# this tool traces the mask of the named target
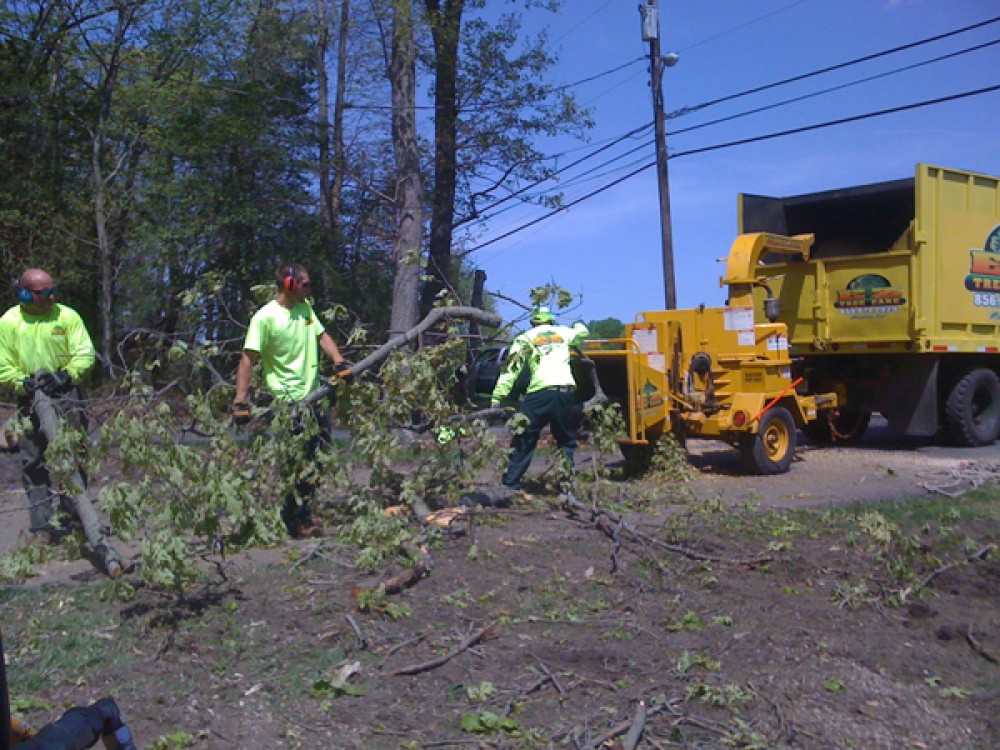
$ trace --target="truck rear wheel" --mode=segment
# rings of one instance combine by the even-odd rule
[[[773,407],[761,417],[759,429],[756,434],[747,433],[740,436],[740,450],[743,463],[747,470],[757,474],[770,475],[788,472],[793,459],[796,445],[796,431],[794,421],[787,409],[780,407]]]
[[[991,369],[981,368],[970,371],[952,388],[945,405],[945,423],[949,436],[959,445],[972,447],[991,444],[995,441],[1000,430],[1000,379]]]

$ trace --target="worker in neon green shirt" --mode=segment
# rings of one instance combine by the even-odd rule
[[[233,409],[234,421],[241,425],[249,421],[251,413],[248,397],[254,366],[258,361],[262,362],[266,387],[273,397],[289,403],[301,401],[321,385],[319,366],[319,349],[331,360],[338,378],[350,379],[351,372],[333,339],[327,332],[310,304],[311,280],[307,270],[301,264],[289,263],[279,267],[276,274],[277,292],[274,299],[257,311],[250,321],[236,377],[236,391]],[[295,493],[286,496],[281,517],[292,537],[316,536],[318,532],[312,521],[310,502],[316,488],[312,482],[297,482]],[[320,429],[318,434],[303,445],[305,460],[312,460],[321,442],[329,441],[330,426],[329,405],[319,401],[309,405]],[[295,428],[299,431],[303,428],[300,422]]]
[[[53,491],[49,470],[43,459],[48,443],[31,408],[35,390],[41,390],[52,398],[57,409],[64,419],[78,426],[83,424],[79,381],[95,364],[95,349],[82,319],[76,311],[57,301],[57,286],[51,275],[42,269],[29,269],[22,274],[16,285],[17,304],[0,317],[0,386],[15,391],[19,414],[31,418],[31,427],[20,442],[22,479],[29,506],[29,530],[36,538],[54,542],[65,532],[53,524],[54,498],[59,497],[64,511],[73,512],[68,497]]]
[[[530,320],[533,327],[516,337],[512,343],[506,366],[497,381],[491,399],[493,406],[497,406],[509,396],[524,367],[530,370],[530,380],[520,410],[529,419],[529,426],[512,440],[512,449],[508,467],[501,480],[503,485],[514,490],[520,490],[520,482],[530,465],[542,429],[547,425],[572,466],[577,441],[576,428],[578,409],[575,397],[575,382],[570,363],[573,348],[580,344],[590,333],[581,321],[570,327],[558,325],[548,307],[539,307],[532,314]]]

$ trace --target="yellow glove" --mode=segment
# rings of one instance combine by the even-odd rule
[[[342,361],[334,366],[334,373],[330,380],[331,383],[341,380],[345,382],[351,382],[354,376],[350,366],[344,361]]]

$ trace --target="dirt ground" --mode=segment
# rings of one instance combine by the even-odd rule
[[[994,552],[963,566],[951,564],[1000,538],[992,454],[969,457],[882,443],[820,450],[802,449],[790,474],[765,478],[742,476],[734,452],[709,443],[691,446],[699,477],[683,484],[653,479],[620,483],[620,508],[610,517],[564,511],[555,497],[542,495],[463,519],[429,548],[430,574],[365,613],[358,596],[401,570],[365,574],[352,568],[353,553],[332,538],[289,542],[283,547],[224,560],[205,554],[206,584],[180,603],[144,589],[129,603],[109,598],[109,585],[84,562],[50,561],[41,576],[4,590],[0,603],[14,705],[35,725],[51,721],[67,706],[114,694],[142,748],[613,748],[641,728],[638,748],[995,748],[1000,742],[1000,562]],[[871,545],[852,539],[849,522],[827,510],[852,503],[880,504],[911,497],[915,515],[896,509],[922,539],[915,565],[926,587],[902,594]],[[26,517],[17,483],[16,454],[1,454],[0,552],[14,544]],[[954,506],[948,530],[939,525],[940,509]],[[969,539],[956,557],[944,538]]]

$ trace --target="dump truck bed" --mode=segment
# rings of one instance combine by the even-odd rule
[[[760,275],[780,302],[780,319],[787,324],[792,354],[816,352],[848,354],[874,350],[889,352],[996,352],[1000,343],[1000,181],[996,177],[920,164],[914,178],[784,198],[744,194],[739,199],[740,233],[769,232],[785,235],[812,233],[816,238],[809,258],[765,255]],[[762,287],[757,293],[761,301],[768,292]]]

